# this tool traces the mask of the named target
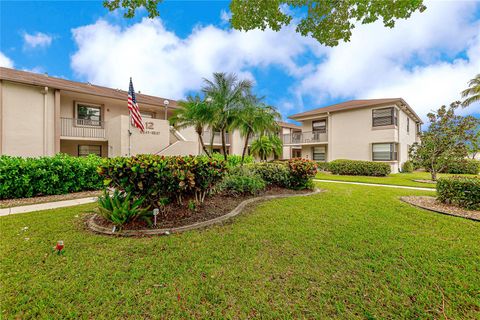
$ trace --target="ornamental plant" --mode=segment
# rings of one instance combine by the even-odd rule
[[[329,169],[331,173],[341,175],[350,175],[373,176],[387,176],[391,171],[390,165],[386,163],[369,161],[351,160],[338,159],[333,161],[329,162]]]
[[[298,158],[294,158],[296,159],[291,159],[286,163],[290,173],[289,187],[293,189],[313,189],[313,179],[317,172],[317,166],[316,162],[309,160]]]
[[[455,176],[457,177],[443,178],[438,179],[436,187],[437,191],[437,199],[442,202],[459,206],[474,210],[480,210],[480,178],[476,177],[465,177]]]

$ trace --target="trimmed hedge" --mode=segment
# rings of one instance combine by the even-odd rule
[[[454,161],[448,164],[448,166],[445,170],[441,171],[445,173],[456,174],[478,174],[480,170],[480,161],[471,159],[464,159],[460,161]]]
[[[158,206],[164,198],[175,199],[181,204],[186,196],[194,196],[197,203],[203,203],[205,197],[209,190],[215,186],[223,177],[226,172],[226,163],[222,160],[211,159],[206,156],[173,156],[169,157],[154,155],[139,155],[128,158],[124,157],[112,158],[102,163],[98,171],[105,180],[105,185],[130,194],[135,198],[145,197],[147,205]]]
[[[67,193],[101,189],[103,184],[103,179],[97,174],[97,167],[103,162],[102,158],[92,155],[85,157],[76,157],[62,154],[51,157],[27,158],[7,156],[0,156],[0,199],[19,198],[47,195],[65,194]]]
[[[474,177],[452,177],[448,178],[442,178],[438,179],[436,187],[437,191],[437,199],[444,203],[451,204],[474,210],[480,210],[480,178]]]
[[[317,169],[318,171],[322,171],[325,172],[330,171],[329,162],[326,162],[320,161],[318,162],[317,163]]]
[[[341,159],[329,162],[329,169],[333,174],[344,175],[351,175],[374,176],[387,176],[391,171],[390,165],[386,163],[369,161],[351,160],[345,160]]]

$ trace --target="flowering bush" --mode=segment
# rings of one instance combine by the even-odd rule
[[[197,203],[202,203],[209,189],[221,180],[226,171],[226,163],[222,160],[211,159],[205,156],[175,156],[169,157],[153,155],[139,155],[130,158],[122,157],[108,159],[99,167],[98,172],[104,179],[105,186],[111,187],[130,194],[135,198],[145,197],[147,204],[155,206],[164,198],[176,199],[181,204],[185,196],[192,195]]]
[[[298,158],[294,158],[296,159],[291,159],[286,163],[290,173],[289,187],[293,189],[309,189],[313,188],[313,178],[317,172],[317,166],[316,162],[309,160]]]

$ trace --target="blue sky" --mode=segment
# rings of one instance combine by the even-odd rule
[[[332,49],[322,46],[312,39],[295,34],[293,26],[285,28],[280,33],[255,31],[246,33],[231,30],[225,19],[228,15],[228,2],[217,1],[209,2],[195,1],[191,2],[167,1],[159,6],[161,17],[155,20],[147,19],[141,10],[135,19],[124,19],[121,12],[109,13],[99,1],[28,2],[24,1],[2,1],[0,13],[0,64],[18,69],[42,72],[78,81],[89,81],[96,84],[127,89],[129,76],[133,76],[136,90],[168,98],[179,99],[200,89],[203,77],[209,77],[214,71],[235,72],[238,76],[255,80],[255,93],[266,97],[267,102],[278,107],[284,116],[349,99],[403,97],[424,118],[428,111],[460,98],[459,93],[473,76],[480,72],[480,1],[457,1],[427,2],[427,11],[422,14],[414,14],[411,19],[398,22],[395,29],[386,29],[379,23],[356,27],[351,41]],[[479,114],[480,107],[478,103],[461,112]]]

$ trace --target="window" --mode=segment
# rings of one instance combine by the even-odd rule
[[[372,147],[372,157],[373,161],[390,161],[397,160],[397,145],[394,143],[375,143]]]
[[[141,111],[140,113],[143,120],[144,119],[151,119],[155,118],[155,114],[152,112]]]
[[[321,120],[317,121],[313,121],[312,124],[312,131],[316,132],[317,133],[326,133],[326,120]]]
[[[417,123],[417,134],[420,134],[421,132],[421,124],[419,123]]]
[[[409,129],[410,127],[410,118],[407,118],[407,133],[411,132],[410,131]]]
[[[397,109],[393,107],[388,107],[390,108],[374,109],[372,111],[372,120],[373,127],[385,126],[390,125],[397,125]]]
[[[312,148],[313,156],[313,160],[318,161],[325,161],[326,159],[326,148],[324,147],[314,147]]]
[[[102,156],[102,149],[101,145],[78,145],[78,156],[87,156],[90,154],[94,154],[98,156]]]
[[[76,103],[76,111],[77,125],[94,126],[101,126],[101,106],[97,106],[89,105],[81,103]]]

